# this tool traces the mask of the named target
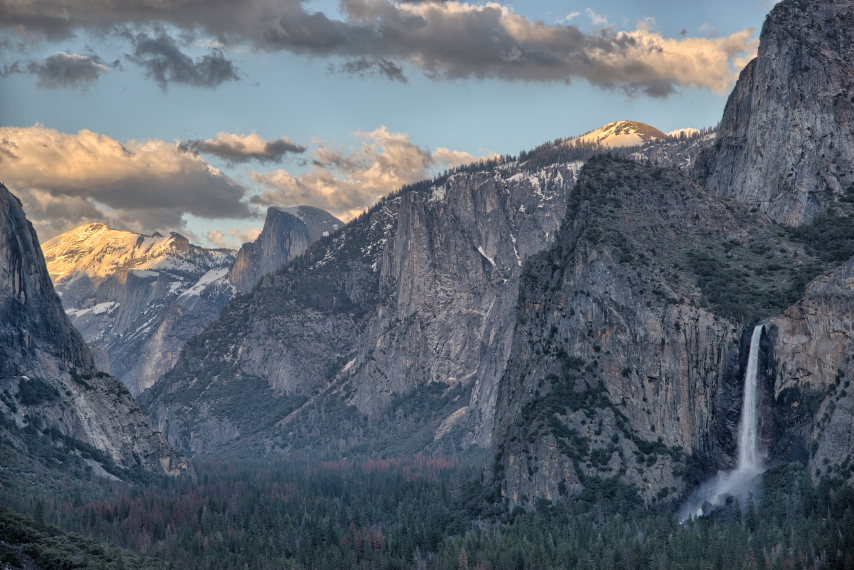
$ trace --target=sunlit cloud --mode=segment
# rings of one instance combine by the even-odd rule
[[[250,216],[250,211],[244,200],[245,188],[198,157],[180,150],[177,145],[160,140],[134,141],[123,144],[105,135],[83,130],[73,135],[38,126],[26,128],[0,127],[0,171],[7,186],[22,198],[29,214],[46,238],[86,221],[108,221],[122,228],[144,231],[181,229],[184,225],[184,214],[190,214],[203,218],[244,218]]]
[[[183,151],[198,154],[207,154],[219,157],[232,164],[247,162],[251,160],[262,162],[281,162],[287,154],[300,154],[306,152],[306,147],[298,144],[286,137],[272,140],[266,140],[254,132],[247,135],[221,132],[211,139],[198,139],[183,141],[178,146]]]
[[[257,239],[261,232],[260,228],[247,230],[235,229],[226,231],[216,230],[209,230],[206,235],[208,241],[216,247],[222,248],[237,249],[243,244],[249,242],[253,242]]]
[[[384,126],[372,131],[355,134],[363,142],[355,148],[336,148],[322,143],[312,152],[313,167],[305,173],[295,174],[283,169],[266,172],[251,172],[252,180],[266,188],[265,192],[252,198],[255,204],[287,206],[301,204],[322,208],[344,220],[349,220],[383,196],[403,186],[429,177],[437,171],[478,160],[470,153],[443,148],[431,150],[418,146],[405,134],[391,132]]]

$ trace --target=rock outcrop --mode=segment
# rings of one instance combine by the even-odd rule
[[[292,259],[305,252],[312,243],[334,232],[345,224],[324,210],[307,206],[297,206],[290,208],[272,207],[268,209],[263,230],[256,241],[244,244],[241,248],[234,263],[229,271],[228,280],[242,293],[250,292],[263,276],[279,269]]]
[[[69,321],[53,288],[34,229],[26,219],[18,200],[0,184],[0,413],[0,437],[3,445],[15,457],[25,457],[27,461],[60,462],[76,457],[101,473],[123,476],[130,470],[140,469],[157,473],[176,474],[186,468],[186,461],[173,451],[160,434],[154,431],[127,391],[117,379],[98,371],[88,347]],[[3,466],[7,470],[16,468],[13,462]]]
[[[802,299],[783,314],[770,320],[769,357],[772,365],[773,415],[766,419],[765,440],[771,447],[770,452],[772,459],[807,461],[813,475],[828,474],[854,481],[854,471],[847,469],[854,451],[854,305],[854,257],[832,272],[821,276],[809,284]]]
[[[794,225],[810,222],[840,200],[854,199],[854,54],[854,2],[850,0],[785,0],[774,7],[768,16],[761,34],[758,57],[743,70],[726,106],[715,147],[707,151],[697,164],[696,172],[711,190],[736,197],[747,205],[758,208],[780,223]]]

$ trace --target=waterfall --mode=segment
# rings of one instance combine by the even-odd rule
[[[752,334],[744,385],[744,391],[739,431],[737,471],[742,470],[748,470],[757,472],[762,470],[762,459],[759,447],[758,386],[759,356],[761,337],[765,326],[760,324],[755,327]]]
[[[681,521],[707,514],[704,510],[707,506],[718,506],[724,503],[727,497],[737,498],[743,503],[756,490],[759,479],[764,470],[763,455],[760,446],[759,419],[759,359],[760,347],[764,326],[760,324],[755,327],[752,334],[747,366],[745,373],[741,414],[738,432],[738,454],[736,468],[732,471],[726,472],[722,471],[698,488],[689,498],[680,510],[679,517]]]

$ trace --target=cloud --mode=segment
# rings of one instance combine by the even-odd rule
[[[220,49],[212,49],[209,54],[194,59],[182,52],[176,40],[162,31],[156,35],[149,35],[145,33],[132,34],[128,36],[133,45],[134,52],[128,55],[128,59],[142,68],[147,76],[155,80],[162,89],[166,90],[170,82],[199,87],[216,87],[227,81],[239,80],[239,76],[233,63],[225,57]]]
[[[375,202],[379,198],[407,184],[430,177],[436,171],[475,161],[477,157],[468,153],[442,148],[432,151],[414,144],[408,135],[391,132],[384,126],[370,132],[355,133],[363,142],[356,148],[332,148],[322,144],[313,152],[313,168],[301,175],[294,175],[283,169],[265,173],[251,172],[251,179],[269,190],[252,198],[253,203],[267,205],[311,205],[325,209],[344,220],[350,219]]]
[[[235,134],[220,132],[215,138],[202,140],[197,139],[184,141],[179,144],[179,150],[196,154],[200,153],[214,155],[227,161],[231,164],[243,163],[253,159],[262,162],[281,162],[285,155],[289,153],[296,154],[304,153],[307,148],[285,137],[274,140],[265,140],[254,132],[248,135]]]
[[[42,88],[49,89],[71,88],[85,89],[95,82],[104,74],[110,71],[111,67],[107,65],[96,55],[85,55],[73,53],[59,52],[40,61],[16,62],[7,66],[0,72],[0,76],[6,76],[15,73],[27,73],[35,75],[38,80],[37,85]],[[119,64],[115,61],[114,66]]]
[[[109,30],[122,25],[173,25],[187,32],[204,34],[226,46],[242,45],[260,51],[284,51],[312,57],[339,57],[351,62],[340,67],[343,71],[370,72],[396,80],[402,63],[416,66],[433,79],[494,78],[511,81],[569,82],[580,78],[598,86],[665,96],[680,87],[699,87],[723,93],[735,82],[737,59],[756,50],[752,29],[721,38],[664,38],[644,24],[633,31],[619,31],[610,26],[589,34],[567,21],[552,24],[531,20],[498,3],[472,4],[458,1],[397,3],[390,0],[340,0],[340,18],[309,10],[304,0],[104,0],[93,5],[89,0],[0,0],[7,27],[37,31],[51,37],[60,37],[77,29]],[[187,72],[192,81],[213,85],[234,78],[234,71],[219,51],[207,57],[179,65],[180,69],[207,68],[206,72]],[[159,81],[170,71],[173,59],[161,54],[153,58],[151,75]],[[591,10],[587,16],[604,26],[606,19]]]
[[[260,228],[247,230],[233,229],[225,232],[220,230],[212,230],[207,232],[206,236],[209,242],[213,244],[215,247],[224,248],[236,249],[246,242],[252,242],[256,240],[261,232]]]
[[[578,18],[582,13],[578,11],[573,11],[558,19],[558,22],[564,24],[568,24]]]
[[[408,81],[401,66],[386,58],[368,58],[362,57],[357,59],[345,62],[336,67],[330,65],[330,69],[362,77],[376,77],[398,82],[407,83]]]
[[[597,13],[593,10],[589,8],[585,9],[585,13],[588,17],[594,26],[608,26],[609,24],[608,18],[604,16]]]
[[[0,171],[6,184],[22,198],[30,216],[41,230],[52,235],[88,220],[107,221],[118,226],[141,231],[183,229],[185,213],[210,219],[223,218],[246,218],[252,215],[244,200],[245,188],[196,156],[180,151],[177,145],[158,140],[130,142],[124,145],[107,136],[84,130],[76,134],[68,134],[38,126],[26,128],[0,127]]]

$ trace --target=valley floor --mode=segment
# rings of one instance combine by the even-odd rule
[[[607,483],[557,505],[540,504],[535,511],[506,514],[493,487],[481,480],[480,458],[419,457],[396,460],[269,462],[196,461],[194,476],[129,487],[93,481],[91,486],[72,490],[62,496],[0,493],[0,501],[34,517],[30,520],[6,510],[0,513],[5,568],[87,568],[158,567],[164,563],[180,569],[479,569],[504,569],[759,568],[854,568],[854,490],[828,478],[814,486],[803,469],[793,464],[779,467],[765,474],[763,495],[739,509],[734,504],[720,510],[713,516],[679,525],[671,508],[651,512],[625,486]],[[64,531],[84,534],[111,546],[104,546]],[[31,560],[48,561],[38,566],[22,565]],[[117,556],[115,546],[134,552]],[[148,563],[137,555],[154,556]]]

